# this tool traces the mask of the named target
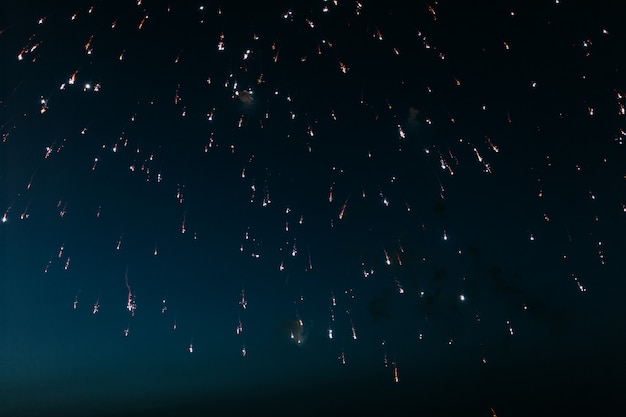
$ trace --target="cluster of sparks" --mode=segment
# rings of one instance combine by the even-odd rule
[[[577,84],[566,88],[580,92],[572,101],[554,101],[553,114],[535,115],[515,103],[524,99],[528,107],[550,95],[551,81],[540,74],[502,75],[522,97],[496,98],[478,77],[460,66],[464,61],[455,47],[437,41],[437,35],[450,29],[450,12],[435,2],[417,8],[421,27],[394,27],[392,18],[360,1],[323,0],[273,13],[264,24],[250,25],[233,10],[217,5],[132,4],[116,12],[104,5],[83,7],[66,15],[56,12],[2,31],[0,41],[15,32],[25,35],[10,57],[25,74],[47,74],[22,93],[16,79],[14,92],[2,96],[2,153],[23,145],[32,153],[19,170],[24,180],[12,175],[1,227],[9,227],[55,211],[58,222],[132,216],[123,203],[100,194],[98,189],[57,190],[45,176],[57,169],[88,178],[115,172],[122,181],[147,183],[176,208],[160,211],[163,227],[177,229],[181,242],[202,242],[210,232],[202,217],[212,217],[211,208],[227,199],[243,213],[231,230],[240,242],[229,250],[279,278],[270,284],[295,289],[285,339],[304,346],[307,337],[321,337],[334,344],[338,364],[350,365],[350,348],[358,349],[367,326],[357,312],[369,301],[359,297],[372,286],[393,287],[394,303],[431,304],[436,286],[417,274],[437,268],[428,247],[436,245],[448,263],[463,264],[472,242],[442,215],[432,217],[427,210],[447,205],[465,177],[479,190],[494,176],[511,188],[532,189],[535,195],[524,203],[534,209],[506,238],[522,249],[543,242],[554,247],[563,276],[553,277],[563,289],[575,289],[582,298],[593,283],[578,259],[570,260],[581,235],[591,236],[594,244],[583,253],[599,268],[612,261],[601,232],[589,231],[605,219],[626,216],[626,194],[605,189],[585,173],[596,169],[612,173],[609,182],[626,180],[624,166],[613,168],[624,152],[626,85],[603,85],[591,69],[595,50],[610,41],[613,28],[599,26],[583,39],[568,39],[561,52],[583,62],[574,70]],[[80,314],[83,296],[93,315],[125,307],[129,316],[119,333],[131,338],[130,325],[137,315],[159,315],[159,310],[145,312],[135,294],[152,293],[150,279],[138,276],[139,261],[126,259],[126,273],[118,277],[120,293],[126,288],[126,305],[110,305],[112,297],[84,276],[67,296],[67,306]],[[580,117],[592,126],[597,118],[608,128],[598,133],[604,155],[567,159],[541,143],[560,121],[564,127]],[[263,309],[247,289],[255,277],[241,277],[241,291],[222,294],[234,305],[231,316],[241,358],[253,354],[246,320],[249,314],[261,314]],[[149,236],[135,237],[121,226],[96,239],[110,242],[110,251],[98,255],[107,260],[136,249],[161,259],[168,256],[166,246]],[[471,296],[472,271],[459,268],[451,271],[449,302],[468,306],[473,326],[481,327],[485,306]],[[514,31],[479,40],[473,59],[515,60],[516,49],[527,49]],[[557,186],[551,178],[562,174],[573,179],[575,204],[584,205],[586,218],[570,223],[551,202]],[[41,263],[44,275],[72,273],[79,245],[64,235]],[[516,130],[531,135],[528,146],[540,148],[518,163],[527,170],[507,181],[504,167],[520,157],[511,138]],[[375,335],[392,382],[400,383],[398,361],[387,350],[394,336]],[[322,305],[327,314],[322,333],[309,334],[309,323],[319,318],[304,314],[306,303]],[[426,314],[406,321],[415,325],[401,330],[419,343],[428,338]],[[518,338],[510,312],[490,319],[499,323],[502,334]],[[168,297],[155,299],[173,332],[178,328]],[[184,18],[190,33],[169,33],[175,44],[157,33]],[[203,350],[197,330],[188,337],[187,353],[197,355]],[[509,8],[499,17],[514,27],[525,13]],[[216,180],[236,185],[232,197],[214,193]],[[45,37],[63,25],[75,44]],[[23,135],[27,124],[51,128],[32,140]],[[311,283],[301,277],[328,273],[338,266],[336,277]],[[79,204],[80,193],[91,193],[98,202],[87,210]],[[204,165],[221,165],[220,178],[206,179]],[[600,103],[591,86],[601,85],[610,99]],[[534,308],[524,300],[515,300],[517,312]],[[440,345],[453,346],[458,338],[451,332]],[[546,14],[558,16],[561,5],[557,0]],[[307,296],[312,287],[323,291],[325,297]],[[431,68],[415,75],[412,70],[421,66]],[[488,362],[480,341],[482,355],[477,361]]]

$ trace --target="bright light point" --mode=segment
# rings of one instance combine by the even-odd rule
[[[459,297],[460,301],[465,301],[465,297],[462,293]]]

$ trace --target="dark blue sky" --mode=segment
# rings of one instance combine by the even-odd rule
[[[66,3],[62,8],[35,2],[9,2],[0,13],[1,80],[0,85],[0,284],[0,414],[13,416],[100,415],[358,415],[379,406],[388,415],[441,415],[514,416],[623,411],[619,388],[625,370],[623,312],[626,200],[624,32],[616,9],[549,2],[533,7],[515,2],[440,3],[366,2],[179,3],[127,2]]]

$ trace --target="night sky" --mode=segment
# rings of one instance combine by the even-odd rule
[[[0,13],[0,416],[116,416],[363,415],[379,408],[384,416],[469,416],[618,415],[625,413],[626,339],[624,296],[626,289],[626,79],[624,9],[571,1],[357,1],[187,2],[138,0],[79,2],[4,1]]]

